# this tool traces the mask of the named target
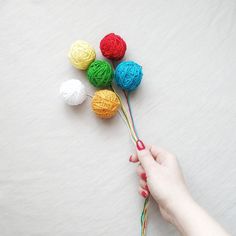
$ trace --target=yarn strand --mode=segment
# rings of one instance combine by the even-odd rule
[[[134,137],[133,137],[129,126],[126,119],[121,111],[119,109],[118,113],[122,119],[127,128],[128,128],[130,135],[131,140],[135,146],[136,141],[135,143],[135,141]]]
[[[145,236],[146,234],[148,214],[147,215],[149,202],[149,198],[148,196],[145,200],[142,213],[141,216],[141,236]]]
[[[129,128],[132,136],[135,142],[139,141],[138,140],[138,137],[137,137],[135,132],[130,121],[129,120],[129,119],[126,109],[120,96],[112,86],[111,85],[111,89],[114,91],[118,98],[120,102],[121,108],[121,110],[125,118]]]
[[[128,94],[124,89],[123,92],[125,96],[127,102],[129,113],[131,120],[133,128],[135,132],[137,138],[139,139],[138,136],[137,129],[136,129],[133,116],[130,102],[130,95],[129,91]]]

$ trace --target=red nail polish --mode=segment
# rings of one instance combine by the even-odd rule
[[[142,191],[141,194],[144,198],[147,198],[148,194],[144,191]]]
[[[129,159],[130,162],[132,162],[132,154]]]
[[[137,149],[140,151],[145,149],[145,147],[144,143],[140,140],[139,139],[136,143]]]
[[[146,181],[147,179],[146,173],[142,173],[140,176],[142,179]]]

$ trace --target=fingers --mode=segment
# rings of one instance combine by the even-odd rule
[[[175,156],[170,153],[167,151],[165,149],[153,146],[150,147],[150,152],[155,160],[160,164],[163,165],[167,165],[171,163],[175,160]]]
[[[139,187],[138,191],[141,196],[145,198],[147,198],[149,196],[149,192],[141,187],[139,185]]]
[[[129,161],[134,163],[139,162],[139,160],[137,154],[132,154],[129,159]]]
[[[146,174],[142,166],[141,165],[137,165],[139,166],[136,169],[137,174],[139,177],[139,186],[138,191],[141,196],[145,198],[149,196],[149,191],[146,180],[147,180]]]
[[[129,159],[129,161],[135,163],[139,162],[138,156],[136,152],[135,154],[132,154]],[[149,150],[151,147],[152,146],[148,145],[145,147]]]
[[[137,174],[139,177],[141,179],[145,181],[147,180],[147,178],[144,168],[140,165],[138,165],[136,169]]]
[[[174,155],[162,148],[157,147],[152,145],[147,145],[144,150],[137,150],[137,153],[131,155],[129,161],[135,163],[139,162],[140,161],[142,165],[143,162],[138,159],[141,158],[145,156],[148,156],[143,161],[148,162],[150,163],[149,167],[150,166],[154,164],[153,160],[152,162],[149,161],[150,158],[148,157],[152,156],[152,159],[161,165],[171,165],[171,164],[176,162],[176,158]],[[149,150],[149,154],[148,152]]]
[[[137,146],[137,154],[138,158],[146,173],[148,173],[151,168],[156,165],[156,163],[153,157],[148,148],[145,147],[144,143],[140,140],[138,140],[136,144]]]
[[[147,182],[142,179],[139,179],[139,183],[140,187],[148,191],[149,193],[149,189],[147,183]]]
[[[150,149],[150,151],[156,161],[160,164],[161,164],[165,161],[166,151],[164,149],[156,147],[157,146],[151,146]]]

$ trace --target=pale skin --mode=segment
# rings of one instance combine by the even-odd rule
[[[144,145],[141,141],[137,141],[137,149],[135,154],[131,155],[130,161],[134,163],[140,163],[137,167],[137,173],[139,177],[139,194],[145,198],[151,194],[156,203],[158,204],[161,214],[165,220],[174,225],[183,236],[228,236],[229,234],[201,207],[196,203],[189,192],[177,160],[175,156],[164,149],[149,145]]]

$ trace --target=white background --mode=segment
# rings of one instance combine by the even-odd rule
[[[135,165],[128,162],[129,156],[135,150],[129,138],[127,130],[119,116],[109,121],[101,121],[91,112],[89,99],[80,107],[72,108],[65,105],[58,94],[60,84],[70,78],[80,78],[86,85],[90,94],[95,90],[86,80],[85,73],[72,68],[67,59],[67,53],[70,46],[76,39],[83,39],[89,42],[96,48],[97,58],[102,58],[99,48],[99,43],[102,37],[111,32],[119,34],[126,40],[128,47],[126,58],[134,60],[143,66],[144,76],[141,86],[131,97],[136,124],[143,142],[164,147],[175,153],[179,160],[194,198],[214,216],[231,234],[236,234],[236,208],[235,204],[236,194],[236,77],[236,2],[232,0],[206,0],[186,1],[182,0],[110,1],[61,0],[57,1],[24,0],[20,1],[0,0],[0,200],[0,236],[53,236],[96,236],[113,235],[134,236],[139,235],[139,224],[143,200],[137,193],[138,183],[135,172]],[[162,220],[155,204],[152,202],[149,215],[148,235],[178,235],[175,229]]]

